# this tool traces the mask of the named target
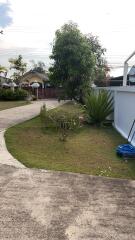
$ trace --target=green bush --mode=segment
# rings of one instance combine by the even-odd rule
[[[14,100],[14,92],[9,89],[0,89],[0,100]]]
[[[28,92],[26,90],[22,89],[18,89],[14,92],[16,100],[25,100],[28,96]]]
[[[45,123],[45,121],[47,113],[46,105],[45,104],[41,107],[40,112],[40,117],[42,122]]]
[[[10,89],[0,89],[0,100],[10,101],[21,100],[25,100],[28,96],[28,92],[25,90],[21,89],[17,89],[14,91]]]
[[[111,93],[108,93],[108,92],[104,90],[100,90],[98,93],[92,90],[89,94],[88,93],[85,99],[86,111],[88,117],[88,121],[91,123],[98,124],[96,125],[101,125],[106,119],[113,111],[113,98],[111,97]]]
[[[73,113],[68,112],[63,110],[57,109],[48,111],[46,110],[46,106],[44,105],[41,109],[40,115],[41,119],[44,124],[45,128],[53,128],[59,131],[60,133],[60,140],[65,141],[67,139],[68,133],[71,130],[73,130],[79,127],[80,125],[80,123],[79,114]]]

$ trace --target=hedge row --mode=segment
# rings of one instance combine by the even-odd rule
[[[25,100],[28,96],[28,92],[25,90],[21,89],[17,89],[14,91],[13,91],[10,89],[0,89],[0,100],[10,101],[21,100]]]

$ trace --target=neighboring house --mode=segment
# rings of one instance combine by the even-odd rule
[[[133,66],[130,70],[128,74],[129,80],[129,82],[134,84],[135,86],[135,66]]]
[[[105,87],[109,86],[110,81],[109,83],[110,79],[108,78],[105,80],[98,80],[94,81],[94,84],[98,87]]]
[[[135,66],[133,66],[128,73],[127,78],[127,85],[131,86],[135,85]],[[108,86],[122,86],[123,84],[123,76],[117,76],[119,77],[114,77],[110,78]]]
[[[122,86],[123,84],[123,76],[119,76],[117,77],[111,77],[108,82],[108,86]],[[128,76],[127,77],[127,85],[129,85]]]
[[[0,86],[3,86],[1,85],[6,83],[7,84],[11,82],[11,79],[4,76],[0,76]]]
[[[39,99],[54,98],[58,98],[60,95],[62,90],[60,89],[62,88],[56,88],[50,84],[49,79],[47,73],[40,72],[33,70],[29,70],[31,71],[26,72],[22,78],[21,79],[21,84],[22,88],[26,89],[31,94],[38,96]],[[1,76],[0,77],[0,86],[1,86],[5,88],[9,88],[10,86],[9,84],[12,80],[8,78]],[[37,82],[41,85],[40,86],[38,89],[38,95],[37,93],[37,89],[36,89],[31,86],[33,82],[34,83]]]
[[[38,96],[39,99],[52,98],[58,98],[60,94],[60,90],[58,89],[56,89],[50,84],[49,79],[47,73],[37,71],[33,69],[24,74],[25,75],[21,78],[21,82],[22,88],[23,88],[31,92],[32,92],[32,94]],[[40,85],[40,87],[38,89],[38,93],[37,95],[37,90],[30,86],[37,81]]]
[[[40,87],[45,87],[45,86],[50,83],[48,83],[49,81],[48,75],[45,73],[41,73],[34,70],[29,70],[31,71],[26,72],[22,78],[21,80],[22,84],[22,85],[26,86],[30,86],[32,83],[37,82],[42,86]]]

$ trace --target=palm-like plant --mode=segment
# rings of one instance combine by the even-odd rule
[[[113,99],[110,93],[104,90],[99,90],[99,92],[98,93],[92,90],[85,98],[86,110],[88,117],[89,122],[91,122],[100,125],[104,122],[107,117],[113,112]]]

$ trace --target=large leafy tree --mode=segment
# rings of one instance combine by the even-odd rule
[[[27,63],[23,61],[23,58],[20,54],[17,58],[13,58],[9,59],[10,67],[10,69],[14,70],[14,72],[12,76],[14,80],[17,84],[20,84],[21,82],[21,78],[24,74],[26,71],[27,67]]]
[[[90,87],[91,80],[94,80],[95,74],[98,67],[102,62],[102,56],[105,50],[104,51],[99,44],[97,49],[98,40],[91,35],[87,36],[83,35],[78,28],[77,24],[70,22],[72,23],[66,24],[56,31],[53,45],[52,54],[50,57],[53,61],[53,63],[49,70],[50,74],[50,79],[55,86],[62,86],[64,90],[66,95],[71,98],[82,100],[83,94],[86,88]]]
[[[86,37],[86,38],[92,49],[92,51],[95,57],[95,62],[96,60],[95,64],[93,68],[93,76],[92,78],[93,82],[96,81],[100,81],[105,80],[108,72],[109,72],[109,68],[107,64],[107,62],[104,57],[104,55],[106,51],[106,49],[102,47],[99,41],[97,36],[93,36],[92,34],[88,34]]]

